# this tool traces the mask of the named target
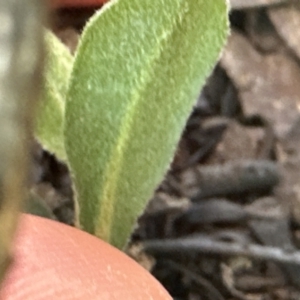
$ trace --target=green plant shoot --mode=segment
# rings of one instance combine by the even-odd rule
[[[200,90],[215,64],[218,58],[228,32],[227,7],[225,0],[119,0],[110,2],[90,20],[84,31],[76,54],[67,94],[65,117],[65,147],[75,186],[79,208],[79,223],[82,228],[120,248],[124,247],[138,217],[168,168],[190,112]]]

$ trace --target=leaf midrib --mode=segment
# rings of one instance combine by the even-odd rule
[[[125,115],[121,124],[119,134],[107,165],[104,172],[104,181],[102,193],[99,195],[100,213],[96,222],[95,235],[109,241],[113,220],[117,221],[114,217],[114,210],[116,198],[116,190],[118,185],[119,175],[123,165],[123,157],[128,144],[128,140],[130,139],[130,133],[133,127],[132,125],[134,118],[132,117],[136,114],[140,96],[152,80],[153,71],[157,61],[161,59],[163,49],[162,44],[171,39],[175,31],[174,30],[182,21],[186,11],[182,9],[184,0],[179,0],[179,4],[178,13],[175,19],[175,22],[171,22],[170,30],[162,30],[155,51],[152,51],[153,55],[149,55],[149,59],[147,64],[147,68],[142,68],[140,72],[146,74],[140,82],[140,89],[137,89],[137,92],[132,94],[132,99]],[[122,195],[117,195],[119,197]]]

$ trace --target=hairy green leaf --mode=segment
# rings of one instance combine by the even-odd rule
[[[123,247],[131,232],[138,216],[144,208],[153,191],[162,179],[171,161],[186,121],[202,85],[214,66],[227,35],[227,10],[225,0],[143,0],[120,0],[112,2],[93,17],[86,27],[77,53],[71,77],[66,106],[65,145],[74,180],[80,210],[79,219],[82,228],[108,241],[118,247]]]
[[[64,146],[63,127],[64,123],[65,101],[69,79],[73,63],[73,57],[69,51],[51,32],[47,31],[45,35],[46,53],[46,61],[44,77],[44,87],[42,96],[37,109],[37,121],[35,134],[45,149],[54,154],[61,160],[66,160],[66,155]]]

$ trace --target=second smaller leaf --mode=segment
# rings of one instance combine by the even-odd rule
[[[65,105],[65,100],[69,79],[73,64],[73,58],[70,52],[62,42],[50,32],[46,31],[45,35],[46,53],[46,60],[44,76],[44,86],[42,96],[39,102],[37,114],[36,127],[35,133],[37,138],[45,149],[54,154],[61,160],[66,161],[66,155],[64,145],[63,132]]]

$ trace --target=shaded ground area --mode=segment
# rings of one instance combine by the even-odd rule
[[[139,227],[133,234],[129,253],[155,275],[177,300],[266,299],[300,299],[300,238],[300,6],[299,1],[269,0],[232,0],[231,20],[232,32],[222,58],[199,96],[187,125],[171,169],[151,200],[145,214],[139,219]],[[71,184],[67,169],[37,145],[33,152],[34,163],[32,170],[34,184],[31,190],[36,198],[42,199],[43,212],[63,222],[72,224],[73,208]],[[54,13],[52,26],[59,37],[74,51],[82,26],[94,10],[62,10]],[[142,246],[151,256],[140,252]]]

